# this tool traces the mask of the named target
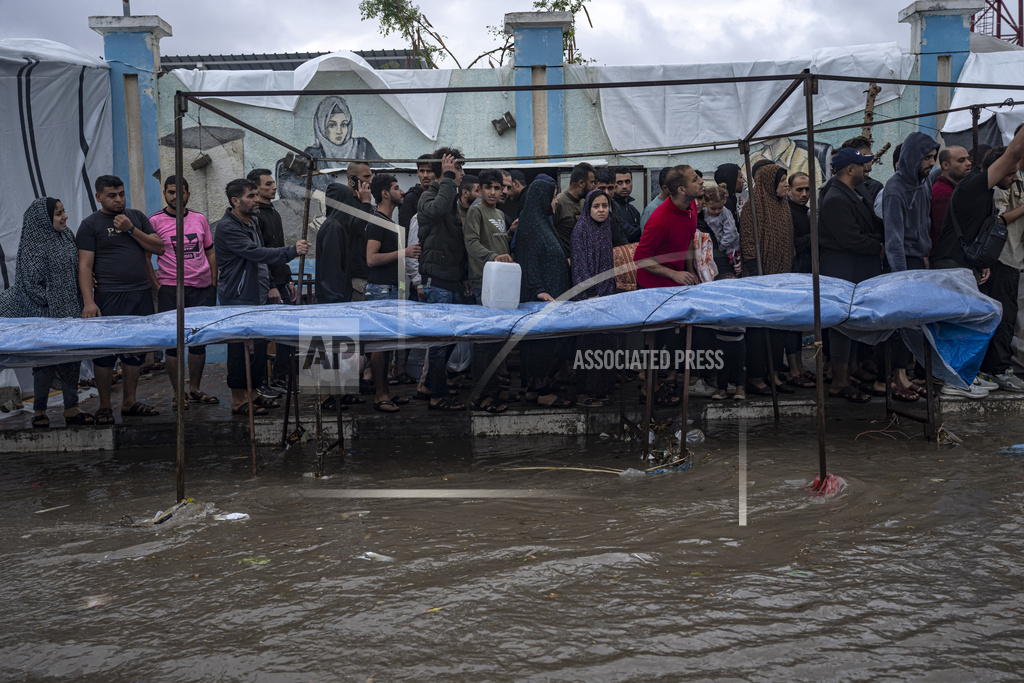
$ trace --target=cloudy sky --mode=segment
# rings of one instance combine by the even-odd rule
[[[582,13],[578,17],[578,49],[599,65],[660,64],[771,59],[797,56],[819,47],[895,41],[905,48],[909,46],[910,28],[897,22],[897,12],[911,0],[686,0],[673,3],[656,0],[590,0],[587,6],[594,25],[591,29]],[[282,2],[223,0],[176,0],[172,3],[149,0],[131,0],[132,14],[158,14],[172,26],[174,35],[160,43],[163,55],[355,50],[408,47],[398,35],[380,36],[376,22],[359,20],[358,0],[289,0]],[[121,15],[122,3],[118,0],[35,0],[19,3],[18,11],[6,13],[0,28],[0,38],[44,38],[61,42],[93,55],[102,56],[102,39],[87,27],[88,15]],[[532,1],[420,0],[417,4],[464,66],[480,53],[497,46],[486,27],[503,24],[504,12],[531,11]],[[450,59],[441,66],[456,67]]]

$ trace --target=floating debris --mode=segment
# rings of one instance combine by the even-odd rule
[[[245,513],[239,513],[235,513],[217,514],[212,518],[217,521],[241,521],[250,519],[249,515]]]
[[[383,562],[388,563],[397,561],[395,558],[380,554],[371,551],[367,551],[361,555],[357,556],[357,559],[364,559],[379,562]]]
[[[358,510],[346,512],[341,514],[341,519],[347,519],[363,517],[368,515],[372,512],[368,510]]]
[[[40,514],[50,512],[71,506],[68,504],[64,504],[66,505],[62,505],[41,510],[36,511],[35,514]]]
[[[161,524],[172,518],[175,513],[190,503],[194,502],[194,498],[188,498],[181,501],[165,511],[160,511],[152,518],[136,523],[130,516],[126,515],[119,521],[120,526],[136,528],[143,528]]]
[[[239,561],[238,564],[245,566],[255,566],[255,567],[267,565],[271,563],[271,559],[267,557],[247,557]]]

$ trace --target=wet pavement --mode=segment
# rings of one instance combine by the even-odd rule
[[[817,443],[812,419],[711,425],[688,471],[654,476],[626,476],[604,471],[641,467],[634,443],[547,437],[366,441],[329,456],[330,478],[315,480],[312,444],[260,449],[261,476],[252,479],[246,445],[189,449],[188,504],[163,524],[138,529],[119,525],[149,519],[174,503],[174,451],[166,447],[96,453],[6,455],[0,462],[0,680],[293,681],[555,680],[562,681],[879,681],[1013,681],[1024,663],[1021,644],[1024,460],[999,451],[1024,439],[1019,419],[958,420],[946,424],[965,444],[947,448],[924,442],[917,425],[894,426],[848,416],[828,419],[830,469],[850,484],[840,494],[818,499],[801,490],[817,473]],[[745,478],[747,525],[740,526],[740,481]],[[217,520],[223,513],[246,513],[245,521]]]

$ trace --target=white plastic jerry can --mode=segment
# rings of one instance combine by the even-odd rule
[[[518,308],[520,300],[521,276],[521,268],[519,264],[491,261],[484,264],[482,284],[482,304],[486,307],[500,309],[513,309]]]

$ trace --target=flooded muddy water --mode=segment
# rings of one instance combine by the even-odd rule
[[[1024,442],[1024,424],[1010,419],[952,425],[966,445],[942,450],[921,440],[918,426],[904,426],[903,434],[858,434],[884,425],[830,422],[830,471],[845,477],[849,488],[822,500],[801,490],[817,473],[817,445],[811,420],[709,428],[689,471],[635,479],[602,472],[529,470],[525,467],[639,467],[636,447],[597,439],[506,438],[456,442],[357,443],[344,461],[329,455],[330,478],[313,479],[313,449],[277,454],[265,448],[262,475],[250,478],[247,449],[189,452],[188,495],[196,499],[163,524],[135,529],[117,523],[148,519],[174,502],[173,451],[5,456],[0,462],[0,680],[278,681],[882,681],[1017,681],[1023,666],[1024,457],[1000,454],[1004,446]],[[746,434],[747,525],[739,526],[740,430]],[[248,520],[215,519],[225,513],[246,513]]]

